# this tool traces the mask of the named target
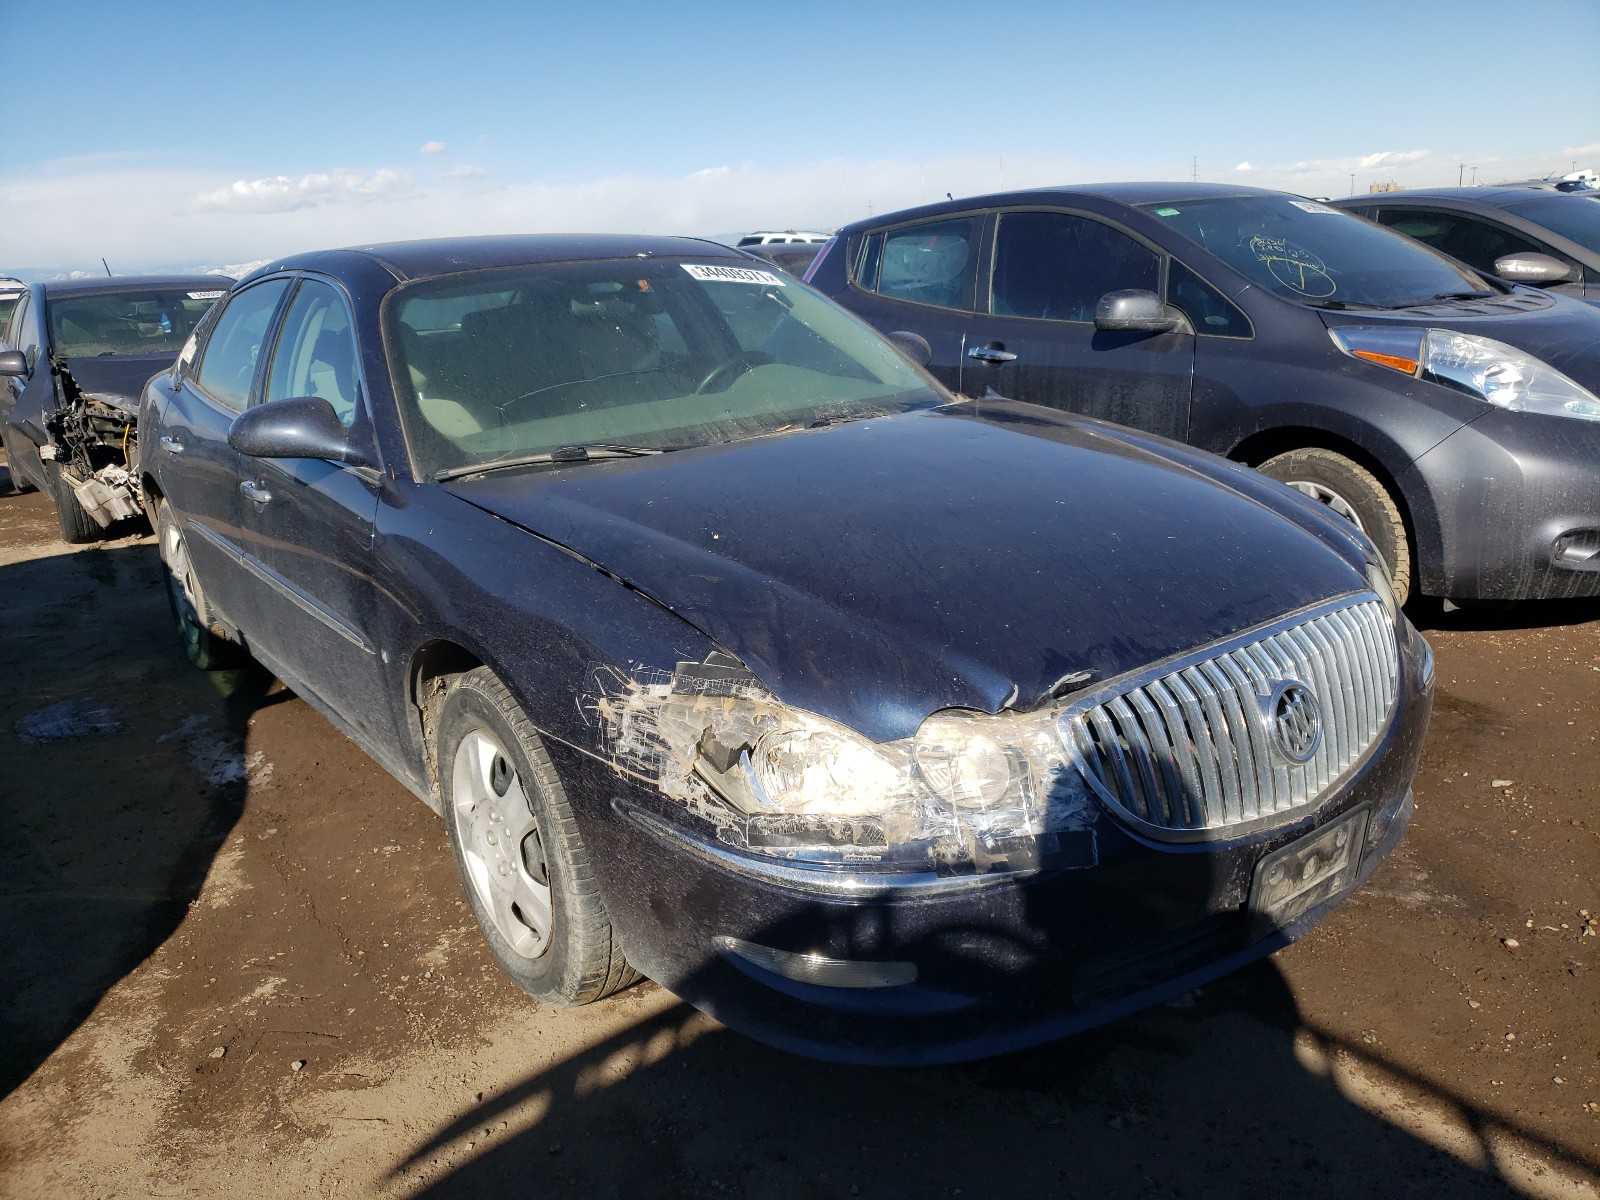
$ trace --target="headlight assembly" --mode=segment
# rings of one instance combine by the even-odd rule
[[[1600,398],[1536,357],[1493,339],[1441,329],[1341,327],[1328,331],[1342,352],[1411,376],[1462,390],[1502,409],[1600,421]]]
[[[1051,712],[987,714],[958,708],[929,716],[912,738],[877,744],[844,726],[786,705],[750,681],[687,687],[676,677],[653,684],[624,679],[598,705],[612,761],[627,772],[648,780],[709,825],[718,841],[736,848],[788,860],[940,871],[1018,870],[1037,864],[1041,839],[1064,828],[1085,828],[1096,810],[1077,771],[1068,768]]]

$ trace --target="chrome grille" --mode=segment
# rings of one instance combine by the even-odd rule
[[[1200,837],[1267,824],[1317,802],[1358,763],[1385,729],[1397,698],[1399,667],[1395,635],[1383,605],[1369,594],[1321,608],[1118,681],[1071,704],[1058,718],[1058,729],[1077,767],[1102,798],[1157,836]],[[1322,738],[1308,761],[1297,763],[1276,744],[1271,704],[1289,681],[1306,685],[1320,711]]]

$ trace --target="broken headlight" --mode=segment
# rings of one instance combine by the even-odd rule
[[[676,674],[671,681],[647,685],[633,681],[601,703],[612,761],[655,784],[711,826],[718,841],[744,850],[791,860],[926,870],[1020,869],[1037,865],[1041,845],[1057,830],[1086,827],[1096,811],[1076,771],[1069,771],[1050,712],[989,714],[956,708],[932,714],[911,738],[879,744],[834,721],[788,706],[754,683],[723,680],[708,689],[700,678],[687,688]]]

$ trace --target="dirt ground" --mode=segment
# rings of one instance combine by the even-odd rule
[[[1599,1196],[1600,1182],[1600,604],[1541,606],[1429,622],[1440,665],[1439,695],[1408,838],[1363,891],[1301,943],[1195,997],[1057,1045],[977,1064],[926,1070],[861,1070],[794,1059],[727,1031],[648,983],[587,1010],[552,1012],[530,1003],[495,970],[462,901],[440,821],[294,696],[256,670],[208,676],[187,666],[171,628],[152,540],[129,536],[70,553],[58,540],[49,502],[36,494],[0,498],[0,915],[0,1194],[6,1197],[621,1196],[1229,1198]]]

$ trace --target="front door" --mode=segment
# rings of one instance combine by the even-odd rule
[[[1091,216],[1055,211],[1017,211],[998,214],[988,289],[980,289],[980,313],[969,321],[962,385],[968,395],[979,395],[988,387],[1005,396],[1096,417],[1179,440],[1187,436],[1195,347],[1195,335],[1185,324],[1173,332],[1157,334],[1101,331],[1093,324],[1099,299],[1107,292],[1134,288],[1163,295],[1162,256],[1121,230]]]
[[[372,547],[381,475],[371,468],[309,458],[242,459],[242,546],[262,577],[265,609],[251,639],[263,657],[368,738],[390,740],[374,614],[382,596],[373,574]],[[356,441],[370,447],[373,441],[362,391],[354,333],[343,294],[330,283],[310,276],[301,279],[290,302],[268,366],[262,402],[309,395],[325,398]]]

